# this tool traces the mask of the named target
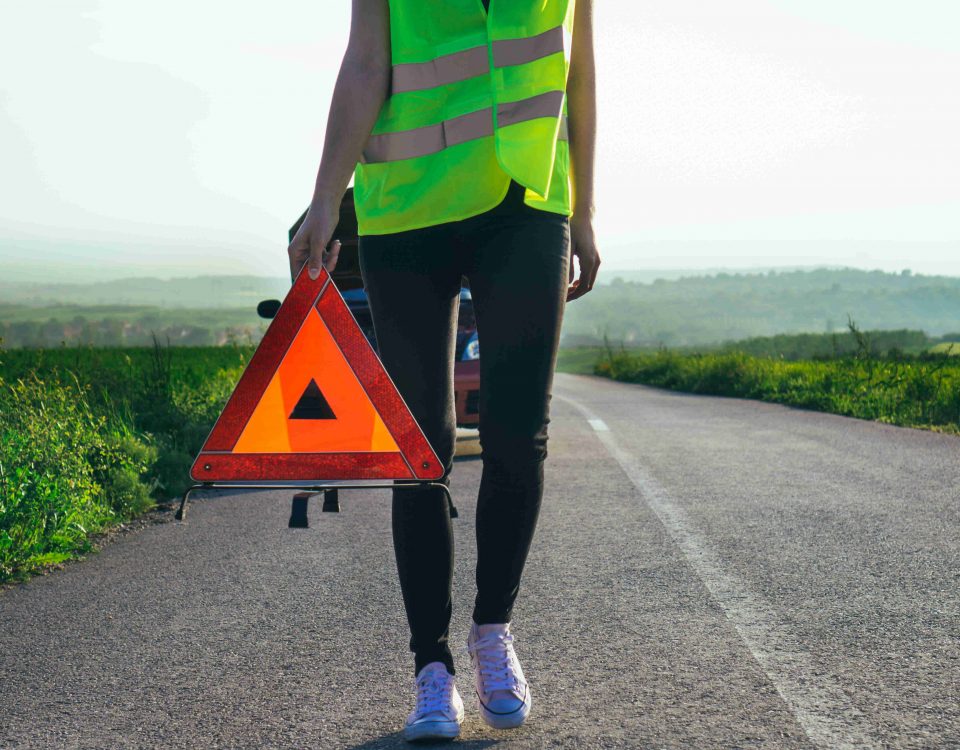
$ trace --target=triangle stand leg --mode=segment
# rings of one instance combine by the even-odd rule
[[[339,512],[339,490],[348,489],[366,490],[371,489],[394,489],[399,486],[406,487],[437,487],[442,489],[447,499],[451,518],[457,518],[459,515],[448,486],[444,482],[432,481],[420,481],[412,482],[405,479],[402,484],[388,483],[353,483],[283,484],[255,483],[218,483],[214,482],[195,484],[186,489],[182,496],[180,505],[175,514],[176,521],[185,521],[188,498],[195,492],[218,489],[300,490],[293,500],[302,502],[302,507],[295,510],[297,518],[296,523],[291,524],[292,527],[306,527],[306,500],[314,494],[324,493],[325,499],[323,510],[327,512]]]

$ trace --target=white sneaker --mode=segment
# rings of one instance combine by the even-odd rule
[[[407,718],[404,729],[404,738],[409,741],[440,738],[454,738],[458,736],[464,716],[464,704],[456,688],[454,676],[448,673],[445,663],[439,662],[431,662],[423,667],[418,674],[415,681],[417,693],[416,707]]]
[[[530,690],[513,648],[513,636],[509,631],[510,623],[477,625],[473,623],[468,637],[467,646],[475,672],[476,690],[482,717],[487,724],[495,728],[513,728],[521,725],[529,714],[533,702]]]

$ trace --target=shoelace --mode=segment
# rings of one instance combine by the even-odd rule
[[[509,633],[505,635],[494,633],[479,639],[467,648],[468,653],[475,654],[477,661],[477,669],[483,680],[484,689],[491,693],[497,690],[520,690],[520,681],[513,669],[514,654],[513,647],[513,635]]]
[[[449,675],[438,671],[434,671],[420,676],[417,681],[418,695],[417,693],[416,715],[422,716],[434,711],[447,712],[450,708],[450,692],[449,687],[450,679]]]

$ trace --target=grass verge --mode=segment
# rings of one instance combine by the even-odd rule
[[[623,381],[641,383],[686,392],[756,399],[898,425],[960,434],[960,362],[946,352],[906,355],[893,351],[881,356],[873,352],[869,338],[851,323],[850,327],[859,342],[859,349],[852,354],[816,361],[788,361],[781,358],[755,356],[737,351],[709,353],[680,353],[663,348],[653,352],[631,352],[622,348],[618,351],[609,346],[595,364],[594,373]]]
[[[188,468],[238,379],[253,349],[249,347],[180,348],[164,346],[155,341],[152,348],[21,350],[0,351],[0,582],[23,580],[41,570],[95,550],[96,538],[181,493],[189,483]]]

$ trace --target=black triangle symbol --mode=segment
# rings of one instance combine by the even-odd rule
[[[290,415],[289,419],[315,420],[326,419],[337,419],[316,382],[313,378]]]

